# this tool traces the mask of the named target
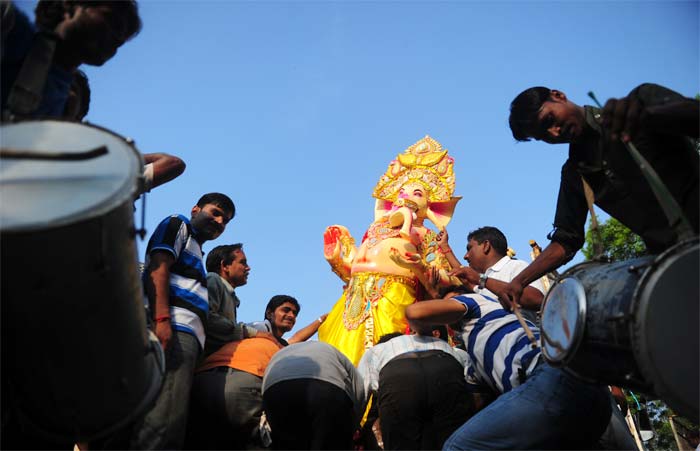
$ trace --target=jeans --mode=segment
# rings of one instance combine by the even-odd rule
[[[605,386],[587,383],[560,369],[541,363],[534,370],[525,383],[502,395],[455,431],[445,443],[442,450],[507,449],[592,449],[606,427],[611,416],[610,394]]]
[[[191,395],[191,412],[186,443],[188,449],[244,449],[253,439],[252,434],[257,430],[262,413],[263,402],[261,393],[262,377],[243,371],[227,367],[217,367],[210,370],[197,373],[194,378]]]
[[[190,392],[195,367],[201,348],[198,340],[194,335],[179,331],[173,331],[171,342],[165,353],[166,359],[166,371],[161,391],[155,403],[142,420],[135,425],[130,448],[151,450],[162,449],[182,449],[184,442],[189,406]]]

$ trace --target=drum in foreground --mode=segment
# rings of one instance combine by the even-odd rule
[[[0,166],[0,228],[2,243],[2,357],[3,403],[8,401],[23,424],[43,435],[62,440],[86,441],[108,433],[129,422],[148,407],[159,391],[164,370],[161,348],[148,336],[138,273],[132,201],[138,192],[143,165],[140,154],[121,137],[98,127],[58,121],[29,121],[2,126],[2,160]]]
[[[700,259],[698,238],[677,245],[658,256],[649,256],[617,263],[586,262],[575,266],[566,271],[546,296],[542,309],[542,353],[550,364],[564,367],[585,379],[634,389],[658,396],[678,413],[692,419],[698,420],[699,376],[698,362],[699,348],[698,320]]]

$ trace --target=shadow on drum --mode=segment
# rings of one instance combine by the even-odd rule
[[[2,245],[2,343],[3,415],[8,414],[26,430],[60,442],[88,441],[109,433],[134,419],[150,405],[159,392],[164,371],[163,353],[158,342],[149,336],[142,300],[143,296],[138,274],[132,202],[139,191],[143,164],[140,154],[120,136],[94,126],[56,121],[29,121],[2,126],[3,147],[41,154],[80,152],[104,146],[108,151],[93,158],[69,161],[65,160],[12,158],[3,160],[0,166],[0,184],[3,200],[0,206],[0,226]]]
[[[626,387],[657,396],[664,401],[679,414],[698,421],[699,342],[698,319],[700,298],[698,278],[700,257],[698,237],[676,245],[658,256],[648,256],[616,263],[586,262],[575,266],[566,271],[548,293],[542,307],[542,347],[545,358],[553,366],[563,366],[581,378],[606,384]]]

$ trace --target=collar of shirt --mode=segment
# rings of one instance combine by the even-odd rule
[[[234,287],[224,278],[220,276],[219,276],[221,279],[224,285],[227,289],[230,294],[234,294]]]
[[[590,106],[584,106],[586,127],[580,142],[570,144],[570,149],[569,158],[577,163],[577,168],[583,172],[592,172],[599,171],[603,165],[603,149],[600,138],[603,134],[603,130],[600,123],[601,113],[601,109]]]
[[[234,287],[225,279],[219,274],[215,272],[211,272],[208,274],[212,274],[218,276],[221,281],[229,294],[234,294]]]
[[[493,273],[501,271],[504,267],[511,259],[512,258],[508,256],[504,256],[497,262],[492,266],[487,269],[485,273],[488,276]]]

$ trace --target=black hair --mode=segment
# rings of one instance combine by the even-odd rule
[[[298,315],[300,311],[300,305],[298,301],[294,297],[286,295],[276,295],[271,298],[266,307],[265,312],[265,319],[267,319],[268,313],[273,312],[280,306],[285,303],[290,303],[294,305],[297,309],[296,315]]]
[[[503,256],[507,255],[507,248],[508,246],[506,237],[499,229],[489,226],[484,226],[469,233],[467,237],[468,241],[472,239],[479,243],[482,243],[488,240],[493,248],[497,251],[499,255]]]
[[[392,339],[398,337],[403,336],[404,334],[400,332],[393,332],[381,336],[376,344],[379,344],[387,342]]]
[[[539,128],[538,113],[542,106],[542,104],[550,98],[551,90],[545,87],[532,87],[520,93],[511,103],[510,108],[509,125],[514,138],[518,141],[528,141],[532,138],[538,139],[541,134]]]
[[[89,110],[91,95],[91,90],[89,85],[89,81],[86,75],[82,70],[76,69],[73,73],[73,78],[71,83],[70,90],[80,101],[80,105],[74,105],[74,101],[71,97],[66,101],[66,105],[63,112],[64,118],[71,120],[80,121],[86,116]],[[71,106],[75,107],[75,111],[71,111]],[[69,117],[67,116],[73,112],[73,116]]]
[[[215,192],[204,194],[198,201],[197,206],[201,208],[208,204],[212,204],[217,206],[221,208],[226,212],[231,214],[230,220],[235,216],[235,206],[233,202],[227,195],[221,193]]]
[[[57,25],[63,21],[67,8],[71,8],[75,6],[94,7],[99,6],[109,6],[116,20],[119,20],[119,31],[123,32],[122,36],[125,40],[129,40],[138,34],[141,29],[142,25],[138,12],[138,6],[135,0],[114,0],[110,1],[82,0],[68,0],[64,1],[48,0],[40,0],[35,9],[35,23],[38,28],[45,31],[54,31]]]
[[[219,273],[221,263],[228,266],[234,260],[235,256],[233,255],[234,251],[242,249],[242,242],[229,245],[221,245],[214,248],[208,254],[206,261],[206,268],[208,272]]]
[[[441,298],[445,297],[448,293],[455,292],[461,294],[471,293],[471,290],[464,285],[451,285],[449,286],[441,287],[438,291]]]

